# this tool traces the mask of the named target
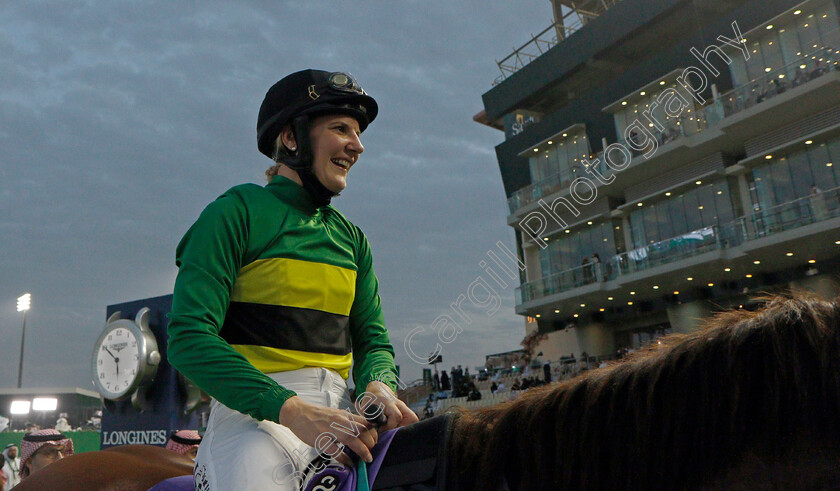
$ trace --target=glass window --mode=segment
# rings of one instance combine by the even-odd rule
[[[698,201],[696,193],[692,191],[690,191],[683,194],[683,201],[685,212],[686,225],[689,231],[699,230],[703,226],[699,208],[700,204]]]
[[[802,56],[810,54],[817,50],[821,44],[820,35],[815,16],[814,14],[808,14],[805,19],[800,20],[797,27],[800,43],[802,46]]]
[[[633,248],[636,249],[644,246],[646,242],[645,237],[645,232],[642,209],[631,212],[630,216],[631,232],[631,238],[633,242]]]
[[[750,81],[757,79],[765,74],[764,70],[765,66],[761,53],[761,42],[751,42],[749,45],[750,56],[748,60],[746,60],[747,74]]]
[[[793,188],[793,193],[797,198],[807,196],[811,193],[811,188],[814,183],[814,178],[812,174],[808,159],[804,152],[795,152],[787,157],[792,176]]]
[[[716,222],[719,224],[725,224],[731,222],[734,218],[733,209],[730,197],[728,181],[721,181],[714,184],[714,194]]]
[[[781,47],[777,33],[771,33],[763,38],[761,43],[762,55],[765,65],[764,72],[768,73],[768,68],[772,69],[769,73],[777,72],[785,65]]]
[[[828,145],[824,144],[818,145],[811,145],[816,148],[810,148],[807,152],[808,158],[815,180],[813,184],[823,191],[836,187],[834,164],[829,157]],[[831,162],[831,166],[827,165]]]
[[[771,176],[769,170],[769,166],[753,169],[753,181],[758,201],[754,203],[754,210],[763,210],[771,208],[775,202]]]
[[[826,3],[817,9],[816,14],[816,19],[822,40],[823,47],[835,50],[840,48],[840,29],[838,29],[838,22],[837,13],[834,7],[831,3]]]
[[[682,235],[688,232],[682,195],[667,200],[667,205],[669,216],[673,229],[673,235],[676,236]]]
[[[698,205],[697,211],[700,216],[701,222],[701,227],[705,227],[715,223],[714,198],[712,187],[709,185],[703,185],[703,186],[695,188],[694,192],[697,195]]]
[[[674,231],[673,223],[669,214],[668,202],[659,202],[655,207],[657,218],[659,234],[659,240],[673,237],[677,235]]]
[[[658,229],[658,223],[656,215],[656,211],[654,206],[646,206],[643,212],[644,218],[646,237],[645,235],[646,244],[653,243],[661,239]]]
[[[785,65],[792,63],[802,56],[796,53],[802,52],[795,24],[790,23],[780,30],[779,35],[779,45]],[[792,79],[795,75],[794,73],[789,73],[786,75]]]
[[[826,164],[832,171],[835,183],[840,182],[840,176],[837,175],[840,173],[840,138],[835,138],[827,143],[827,148],[829,152],[829,160]]]
[[[786,158],[782,158],[771,165],[774,193],[776,197],[776,204],[785,203],[791,201],[795,198],[792,185],[792,179],[789,167]]]
[[[737,87],[749,82],[749,77],[747,71],[747,65],[742,54],[739,52],[727,52],[727,53],[733,61],[729,66],[733,81],[734,86]]]

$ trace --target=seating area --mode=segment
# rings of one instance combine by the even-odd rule
[[[462,397],[442,399],[438,399],[433,406],[434,414],[440,414],[444,412],[449,408],[456,406],[472,409],[490,406],[509,400],[515,397],[519,391],[509,391],[511,390],[498,391],[494,394],[488,389],[480,389],[482,397],[478,400],[468,401],[466,396]]]

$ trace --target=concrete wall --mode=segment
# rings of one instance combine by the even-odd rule
[[[542,361],[554,361],[558,360],[563,356],[568,356],[573,353],[578,357],[582,350],[579,345],[576,331],[578,329],[572,329],[566,330],[562,329],[548,334],[546,339],[542,340],[537,346],[535,350],[535,355],[542,351],[543,356],[535,357]]]
[[[580,351],[575,353],[578,357],[583,350],[590,356],[613,355],[616,350],[615,336],[612,330],[601,324],[597,323],[593,323],[588,325],[572,329],[576,336]]]

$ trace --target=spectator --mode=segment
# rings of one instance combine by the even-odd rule
[[[594,253],[592,257],[591,267],[594,271],[595,277],[598,282],[603,280],[601,272],[601,268],[600,266],[601,260],[598,254]]]
[[[516,391],[521,390],[520,380],[517,378],[511,387],[511,390]]]
[[[545,383],[549,383],[552,381],[551,378],[551,367],[550,362],[546,362],[543,366],[544,375],[544,379]]]
[[[480,392],[474,383],[470,383],[470,391],[467,397],[467,400],[470,401],[481,400],[482,396]]]
[[[440,377],[437,371],[435,371],[433,378],[433,390],[436,391],[440,391],[441,389],[441,382]]]
[[[179,454],[189,456],[194,462],[202,438],[197,431],[191,430],[180,430],[172,433],[167,443],[166,448]]]
[[[497,389],[498,392],[503,392],[506,388],[504,382],[500,382]]]
[[[18,484],[20,480],[19,472],[20,466],[20,460],[18,456],[18,448],[12,442],[6,446],[3,452],[3,462],[2,471],[5,473],[7,481],[4,488],[0,488],[6,491]]]
[[[498,388],[498,386],[495,381],[493,381],[490,387],[491,393],[495,394],[497,392]]]
[[[827,209],[824,197],[823,198],[822,191],[814,184],[811,189],[810,201],[813,213],[815,220],[819,221],[825,219],[827,214]]]
[[[793,86],[795,87],[804,83],[808,81],[807,77],[801,68],[797,68],[793,81]]]
[[[69,424],[67,419],[69,414],[62,412],[57,420],[54,428],[59,431],[72,431],[72,427]]]
[[[424,419],[426,419],[430,418],[434,416],[434,410],[432,405],[433,403],[433,397],[434,397],[431,393],[428,398],[424,407]]]
[[[44,429],[27,433],[23,438],[21,445],[20,479],[23,480],[31,474],[65,457],[73,454],[73,442],[63,434],[54,429]]]
[[[444,391],[450,390],[451,386],[450,383],[450,379],[445,370],[443,370],[441,376],[441,390]]]

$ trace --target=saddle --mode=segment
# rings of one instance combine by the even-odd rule
[[[359,459],[355,468],[329,463],[319,458],[310,463],[306,471],[301,491],[428,491],[445,489],[447,473],[446,462],[446,450],[453,419],[452,415],[444,414],[409,426],[382,433],[377,444],[371,451],[374,460],[370,465]]]
[[[305,471],[301,491],[430,491],[446,489],[447,474],[446,453],[453,416],[445,414],[409,426],[382,433],[371,451],[374,459],[370,465],[357,458],[355,468],[333,463],[326,456],[317,458],[310,463]],[[192,476],[180,476],[161,482],[148,491],[190,491],[194,490]]]

